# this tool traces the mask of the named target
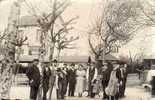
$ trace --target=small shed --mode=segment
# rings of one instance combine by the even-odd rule
[[[155,56],[153,55],[149,55],[151,56],[145,56],[143,60],[143,64],[146,70],[147,69],[151,69],[155,67]]]

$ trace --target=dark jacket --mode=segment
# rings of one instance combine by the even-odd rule
[[[116,69],[116,76],[118,79],[119,84],[122,78],[121,77],[121,71],[118,67],[118,69]]]
[[[43,84],[43,90],[46,94],[49,88],[49,85],[51,73],[51,71],[49,67],[47,67],[47,71],[45,67],[44,66],[43,71],[43,82],[42,80]],[[45,95],[45,97],[46,97],[46,96]]]
[[[68,75],[69,73],[68,78],[69,82],[72,83],[76,83],[76,70],[70,70],[72,69],[68,70]]]
[[[49,84],[50,77],[51,75],[51,71],[49,67],[47,67],[47,71],[45,67],[44,66],[43,71],[43,83],[45,83]]]
[[[38,87],[40,84],[40,73],[39,69],[36,65],[32,64],[31,67],[30,65],[26,73],[30,81],[30,86],[34,87]]]

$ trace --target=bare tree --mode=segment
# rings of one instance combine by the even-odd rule
[[[102,15],[97,18],[94,25],[93,23],[89,31],[89,39],[88,39],[90,47],[94,54],[97,61],[99,58],[99,57],[103,55],[103,57],[111,52],[113,46],[117,46],[119,44],[124,44],[131,40],[132,38],[132,37],[137,30],[143,26],[146,25],[150,24],[147,20],[147,23],[137,23],[137,18],[139,18],[141,13],[140,12],[140,4],[138,1],[130,0],[121,0],[117,1],[109,1],[106,6],[105,4],[102,10],[104,10],[103,11]],[[92,43],[92,36],[97,38],[97,42],[96,43]]]
[[[71,18],[70,20],[66,21],[64,21],[62,14],[67,8],[70,4],[71,3],[70,0],[49,0],[49,2],[46,1],[49,6],[48,7],[52,10],[43,12],[41,12],[35,7],[30,4],[31,3],[25,2],[28,6],[29,6],[31,11],[30,13],[34,16],[36,17],[38,24],[41,30],[41,47],[42,51],[47,51],[44,49],[48,49],[49,45],[50,47],[50,57],[49,55],[50,62],[52,62],[56,47],[59,53],[64,49],[69,49],[71,45],[72,42],[78,39],[78,37],[69,37],[69,34],[72,29],[74,29],[74,27],[72,27],[72,24],[74,24],[74,21],[79,17]],[[51,99],[52,89],[50,89],[50,94],[49,98]],[[58,19],[61,22],[59,23],[58,23]],[[58,27],[58,24],[59,24],[60,27]]]
[[[76,17],[69,20],[70,21],[64,22],[64,21],[61,17],[61,19],[63,22],[63,27],[62,28],[58,30],[57,35],[57,42],[56,47],[58,51],[58,53],[57,57],[59,61],[60,54],[62,50],[67,49],[75,49],[75,46],[72,45],[73,42],[79,39],[79,37],[77,36],[69,36],[70,34],[69,35],[70,32],[69,31],[74,29],[74,27],[69,24],[75,23],[72,21],[74,21],[79,17]]]
[[[57,48],[59,52],[64,49],[67,48],[69,48],[70,43],[78,39],[78,37],[73,37],[71,38],[67,36],[74,27],[71,26],[78,17],[72,18],[70,20],[66,21],[63,20],[62,14],[67,8],[70,4],[70,0],[50,0],[49,4],[50,6],[51,12],[49,11],[50,12],[37,13],[36,9],[32,6],[29,8],[31,8],[31,12],[37,19],[38,24],[41,29],[42,38],[40,39],[42,40],[41,43],[43,48],[45,45],[45,40],[48,40],[50,47],[50,61],[52,61],[54,53],[55,48]],[[58,21],[59,19],[61,23],[59,23],[60,27],[60,28],[57,27]]]
[[[4,39],[5,43],[3,44],[2,44],[5,48],[6,51],[5,52],[4,57],[5,55],[4,59],[8,62],[4,62],[7,64],[5,64],[5,68],[1,76],[1,85],[2,87],[0,88],[1,92],[1,95],[4,94],[4,96],[8,96],[9,95],[9,91],[12,85],[13,79],[14,79],[13,76],[13,68],[12,66],[14,65],[15,57],[15,49],[16,45],[13,43],[15,43],[18,29],[18,20],[20,13],[20,6],[22,2],[23,1],[17,0],[15,3],[14,1],[11,7],[11,10],[10,15],[8,19],[8,24],[7,28],[4,32],[3,34],[2,32],[1,40],[0,40],[2,43]]]

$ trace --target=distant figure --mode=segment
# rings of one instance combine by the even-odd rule
[[[82,65],[79,65],[78,70],[76,72],[77,77],[76,80],[77,78],[76,88],[76,92],[77,92],[79,97],[82,97],[82,94],[84,90],[84,84],[86,73]]]
[[[44,64],[43,69],[43,100],[47,100],[47,93],[49,89],[49,84],[51,73],[51,71],[48,64]]]
[[[39,61],[38,59],[34,59],[33,62],[34,63],[30,66],[29,67],[27,71],[27,75],[30,81],[30,99],[35,100],[36,100],[39,87],[40,83],[40,72],[38,66],[37,68]]]
[[[142,75],[144,71],[144,68],[142,64],[138,64],[137,62],[136,67],[137,67],[136,70],[138,73],[138,74],[139,79],[144,78],[140,76],[144,76]]]
[[[98,73],[97,68],[95,68],[95,66],[91,63],[90,65],[89,63],[89,68],[87,69],[86,78],[88,82],[88,96],[91,96],[89,97],[94,98],[95,97],[95,93],[93,93],[93,84],[97,82],[96,81]]]
[[[56,81],[56,85],[57,99],[60,100],[64,100],[66,89],[65,90],[66,86],[66,72],[63,67],[61,68],[57,68]]]

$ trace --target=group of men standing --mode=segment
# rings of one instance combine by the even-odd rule
[[[74,96],[75,89],[76,83],[76,73],[75,64],[71,64],[69,68],[66,63],[62,66],[57,67],[57,60],[54,60],[51,66],[49,63],[45,63],[41,66],[43,66],[41,73],[38,67],[39,60],[38,59],[34,59],[32,64],[28,67],[27,74],[28,77],[30,81],[30,99],[35,100],[37,99],[37,95],[39,90],[40,84],[42,84],[43,96],[43,100],[47,100],[47,93],[49,90],[49,98],[51,98],[54,85],[55,85],[56,89],[57,99],[60,100],[64,100],[64,98],[67,92],[67,88],[69,89],[68,92],[68,96]],[[100,80],[102,81],[103,91],[103,99],[105,99],[111,97],[111,99],[112,100],[114,100],[112,98],[115,98],[115,100],[119,100],[116,98],[123,97],[124,95],[126,84],[127,72],[126,68],[127,68],[126,64],[119,64],[118,66],[118,63],[105,63],[102,68],[102,77]],[[96,93],[94,91],[95,84],[97,84],[97,77],[99,73],[97,67],[93,66],[95,65],[91,63],[88,66],[87,70],[86,68],[86,78],[88,85],[88,96],[92,98],[94,98]],[[115,81],[116,79],[116,84],[114,83]],[[115,86],[117,85],[118,87]]]
[[[49,90],[49,98],[51,98],[54,85],[56,88],[56,96],[58,100],[64,100],[64,98],[67,92],[67,87],[69,87],[68,94],[68,96],[74,96],[75,87],[76,81],[76,75],[75,64],[71,64],[69,68],[68,69],[67,64],[65,64],[62,66],[57,67],[57,60],[54,60],[52,64],[53,65],[49,65],[49,63],[45,63],[41,66],[43,66],[41,73],[38,67],[39,61],[38,59],[34,59],[32,64],[28,67],[27,73],[26,73],[30,81],[30,99],[32,100],[36,100],[38,95],[40,84],[42,85],[43,95],[43,100],[47,100],[47,93]]]

